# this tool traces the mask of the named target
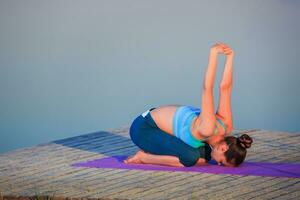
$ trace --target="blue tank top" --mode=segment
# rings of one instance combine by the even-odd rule
[[[198,115],[200,114],[201,110],[202,109],[191,106],[181,106],[176,109],[173,119],[173,131],[175,136],[180,139],[187,144],[195,148],[198,148],[205,145],[205,143],[198,139],[193,136],[191,130],[191,124],[194,118],[199,116]]]
[[[179,106],[176,110],[173,119],[173,131],[175,136],[180,139],[187,144],[195,148],[205,146],[205,142],[196,138],[192,135],[191,128],[191,124],[194,118],[199,116],[200,112],[201,114],[201,109],[193,106],[186,105],[184,106]],[[223,127],[225,134],[227,129],[225,125],[220,119],[216,118],[216,121],[220,123],[220,125]],[[215,123],[215,127],[214,134],[218,134],[218,128],[216,124]]]

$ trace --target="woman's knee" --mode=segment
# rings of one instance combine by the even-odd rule
[[[135,128],[130,128],[129,134],[131,139],[133,143],[137,145],[137,143],[139,143],[140,138],[140,134],[138,130]]]
[[[136,117],[138,118],[135,118],[131,125],[129,129],[129,134],[132,139],[136,137],[138,136],[136,135],[140,132],[138,130],[141,125],[142,120],[141,122],[140,117]]]
[[[193,151],[185,152],[181,155],[179,159],[182,164],[187,167],[190,167],[195,165],[200,157],[200,152],[196,149]]]
[[[130,127],[129,132],[130,137],[133,142],[134,143],[141,148],[141,146],[144,146],[145,142],[146,141],[149,134],[146,134],[150,131],[149,128],[145,125],[145,121],[139,117],[137,118],[136,118]]]

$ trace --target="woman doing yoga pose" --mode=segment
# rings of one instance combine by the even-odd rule
[[[250,147],[253,139],[245,133],[239,137],[230,136],[233,128],[233,121],[231,108],[232,78],[233,71],[232,70],[234,51],[227,45],[223,43],[216,43],[210,50],[208,66],[204,79],[202,94],[202,102],[201,109],[188,105],[169,105],[151,108],[135,118],[130,127],[129,133],[132,140],[141,150],[134,155],[123,161],[126,163],[153,164],[186,167],[197,165],[205,165],[212,157],[219,165],[230,166],[239,166],[244,160],[247,152],[246,148]],[[214,111],[213,91],[217,64],[218,53],[222,53],[226,55],[226,60],[221,82],[219,86],[219,104],[216,114]]]

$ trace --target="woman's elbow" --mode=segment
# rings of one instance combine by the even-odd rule
[[[195,165],[198,166],[200,166],[207,165],[207,161],[203,158],[199,158]]]
[[[203,138],[207,138],[213,135],[214,129],[210,128],[211,129],[204,129],[206,130],[202,129],[203,130],[199,129],[198,132]]]

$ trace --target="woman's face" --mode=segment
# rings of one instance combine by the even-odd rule
[[[225,156],[225,154],[224,154],[228,149],[228,147],[225,141],[222,141],[218,143],[215,147],[215,148],[212,149],[211,155],[212,159],[213,159],[219,164],[217,165],[222,165],[230,167],[233,167],[233,165],[227,162]]]

